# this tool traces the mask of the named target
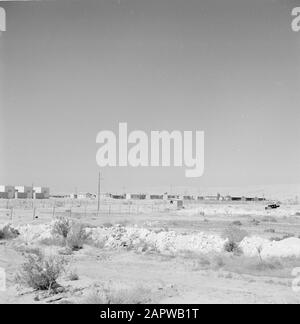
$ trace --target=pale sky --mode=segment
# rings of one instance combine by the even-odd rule
[[[67,1],[0,3],[7,10],[7,30],[0,38],[0,70],[2,83],[1,97],[0,183],[49,185],[52,192],[85,191],[95,191],[97,185],[96,134],[103,129],[117,130],[119,122],[127,122],[130,130],[205,130],[205,172],[203,177],[196,179],[185,179],[184,168],[103,168],[103,191],[137,190],[142,191],[149,187],[166,187],[244,186],[300,183],[300,126],[300,34],[291,30],[291,11],[298,1],[253,0],[249,1],[233,0],[150,0]]]

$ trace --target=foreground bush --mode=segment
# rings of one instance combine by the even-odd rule
[[[61,258],[51,256],[47,257],[39,250],[34,253],[27,256],[25,261],[16,277],[17,283],[30,287],[36,290],[49,290],[54,289],[58,287],[57,280],[62,273],[64,272],[65,268],[65,260]]]
[[[21,234],[15,229],[8,224],[9,225],[5,225],[1,230],[0,228],[0,240],[4,240],[13,239],[17,237],[17,236]]]

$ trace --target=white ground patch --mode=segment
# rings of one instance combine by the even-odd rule
[[[91,241],[97,245],[102,245],[107,248],[113,249],[124,248],[138,248],[144,246],[151,250],[155,250],[162,253],[174,253],[182,251],[188,251],[206,254],[214,252],[218,253],[223,251],[226,240],[216,235],[212,235],[201,232],[188,234],[182,234],[172,231],[166,231],[162,230],[158,231],[137,227],[124,227],[119,225],[108,228],[101,227],[93,228],[87,228],[87,231],[90,236]],[[269,240],[253,236],[255,237],[247,237],[240,243],[240,247],[245,255],[250,257],[257,256],[259,250],[263,258],[282,257],[300,257],[300,239],[296,238],[289,238],[278,242]],[[29,225],[16,227],[20,234],[20,239],[29,244],[37,243],[45,239],[52,238],[52,229],[53,223],[41,225]],[[0,230],[5,226],[0,225]]]

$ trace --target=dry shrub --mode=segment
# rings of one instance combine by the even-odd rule
[[[233,224],[231,225],[236,226],[242,226],[243,225],[241,221],[235,221],[231,223]]]
[[[225,252],[234,253],[236,255],[242,255],[243,253],[241,249],[240,249],[238,244],[236,242],[228,240],[224,245],[224,248]]]
[[[94,292],[86,299],[85,303],[88,304],[143,304],[151,302],[151,290],[140,286],[134,287],[119,287],[110,283],[102,288]]]
[[[73,224],[70,231],[67,236],[66,241],[67,246],[73,250],[74,251],[76,251],[82,249],[85,242],[87,241],[88,237],[85,228],[82,224],[74,223],[76,224]]]
[[[77,281],[79,280],[79,276],[75,270],[73,270],[69,272],[68,277],[67,275],[68,280],[73,281]]]
[[[9,224],[7,225],[6,225],[1,229],[0,230],[0,240],[4,240],[13,239],[20,235],[20,233]]]
[[[102,225],[104,228],[109,228],[113,227],[113,224],[109,222],[107,222]]]
[[[276,233],[276,230],[274,229],[267,229],[263,232],[268,233],[274,233],[272,234]]]
[[[65,217],[60,217],[58,218],[57,218],[53,225],[52,234],[55,236],[60,236],[66,239],[72,227],[72,222],[69,218]]]
[[[261,260],[261,258],[253,257],[235,256],[225,258],[225,265],[223,269],[230,272],[241,274],[246,274],[256,276],[272,276],[281,277],[281,276],[285,277],[290,274],[289,264],[285,264],[284,259],[280,259],[276,258],[265,260]],[[285,266],[284,268],[283,263]]]
[[[190,251],[186,250],[181,250],[183,251],[180,251],[179,257],[183,259],[186,264],[194,271],[205,270],[218,270],[225,266],[225,257],[221,254],[204,254]]]
[[[262,222],[278,223],[276,222],[278,222],[276,218],[272,216],[266,216],[262,218]]]
[[[71,250],[76,251],[82,249],[84,244],[88,240],[88,236],[85,229],[86,228],[83,224],[77,223],[65,217],[59,217],[55,222],[52,230],[52,234],[62,240],[55,243],[53,241],[53,245],[65,245],[71,249]]]
[[[239,249],[239,244],[243,239],[249,235],[247,231],[234,226],[229,226],[231,227],[226,228],[222,234],[223,238],[228,240],[225,244],[223,249],[227,252],[232,252],[238,255],[242,254],[242,252],[240,248]]]
[[[57,280],[63,272],[65,268],[65,263],[66,263],[64,259],[53,256],[47,257],[39,250],[34,253],[27,256],[25,262],[22,266],[16,277],[17,283],[25,285],[32,288],[36,290],[50,290],[54,289],[58,287]]]

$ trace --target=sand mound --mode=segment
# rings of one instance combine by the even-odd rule
[[[257,256],[260,250],[262,258],[267,258],[278,257],[282,258],[291,257],[300,257],[300,239],[296,238],[290,238],[280,241],[271,241],[257,237],[247,237],[241,242],[240,247],[245,255],[250,257]]]

